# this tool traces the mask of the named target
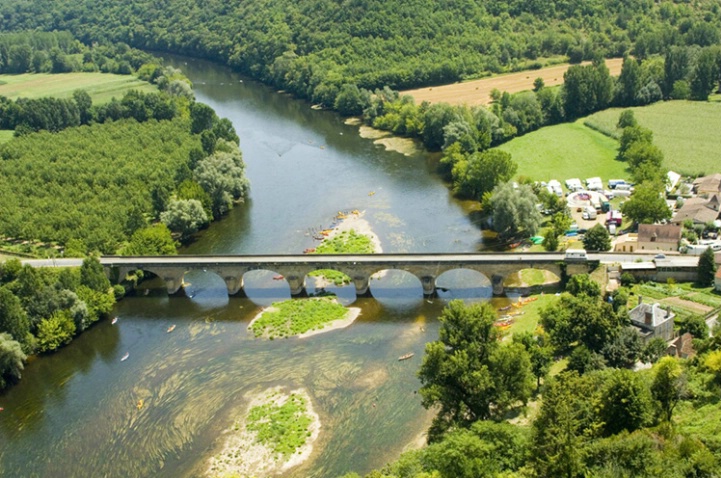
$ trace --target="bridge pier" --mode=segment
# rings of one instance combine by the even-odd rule
[[[242,274],[238,276],[236,275],[224,275],[223,278],[225,282],[227,289],[228,295],[232,296],[238,294],[241,290],[243,286],[243,276]]]
[[[493,296],[500,296],[504,294],[504,277],[499,274],[494,274],[491,278],[492,290]]]
[[[288,283],[290,287],[290,292],[292,296],[297,296],[305,294],[305,275],[286,275],[285,278]]]
[[[366,275],[361,275],[356,273],[352,276],[352,280],[356,291],[356,295],[360,297],[368,293],[370,281],[370,276]]]
[[[161,276],[165,283],[168,295],[173,295],[177,293],[184,285],[184,270],[178,271],[166,270]]]
[[[424,275],[420,277],[424,296],[431,296],[435,294],[436,290],[436,277],[432,275]]]

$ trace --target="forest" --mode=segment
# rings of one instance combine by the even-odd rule
[[[68,31],[28,32],[0,33],[0,74],[43,73],[62,73],[78,71],[129,74],[139,69],[143,64],[150,63],[155,59],[150,54],[130,47],[123,43],[107,44],[102,45],[96,44],[84,45]]]
[[[638,59],[666,52],[670,46],[710,46],[720,42],[721,2],[714,0],[693,3],[669,1],[571,0],[526,1],[492,0],[481,2],[458,0],[448,2],[355,0],[336,2],[325,0],[263,2],[259,0],[233,1],[151,0],[99,1],[5,0],[0,8],[0,31],[45,30],[68,30],[85,44],[122,42],[136,48],[184,54],[214,60],[313,102],[332,107],[341,88],[347,83],[370,90],[387,86],[396,89],[442,84],[502,72],[540,67],[547,60],[580,62],[599,56],[619,57],[631,51]]]

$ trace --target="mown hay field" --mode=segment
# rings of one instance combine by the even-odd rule
[[[563,75],[571,64],[562,64],[536,70],[525,71],[447,85],[402,91],[401,94],[413,96],[416,104],[426,101],[433,103],[442,102],[457,105],[463,104],[474,105],[487,105],[491,103],[491,93],[494,89],[515,93],[532,89],[534,80],[539,77],[543,79],[546,86],[555,86],[563,84]],[[612,76],[620,75],[623,59],[606,59],[606,64]]]
[[[42,73],[38,74],[0,75],[0,95],[13,99],[22,97],[27,98],[52,97],[61,98],[67,98],[72,96],[73,91],[80,89],[86,90],[93,99],[94,104],[103,104],[115,97],[119,100],[125,92],[131,89],[139,90],[145,92],[157,91],[157,87],[130,75],[118,75],[114,74],[73,72],[75,73],[51,74]]]
[[[523,176],[542,181],[556,179],[563,183],[565,179],[574,178],[582,179],[598,176],[605,181],[612,178],[628,178],[625,163],[615,160],[619,142],[584,125],[582,119],[574,122],[545,127],[512,140],[497,148],[510,153],[513,159],[519,165],[516,177]]]
[[[719,134],[721,130],[721,102],[667,101],[643,107],[631,108],[639,124],[653,131],[654,135],[654,142],[664,153],[666,167],[681,174],[694,175],[721,172],[721,148],[719,148]],[[587,124],[609,135],[618,136],[622,132],[615,127],[622,109],[614,108],[593,114],[586,119]]]

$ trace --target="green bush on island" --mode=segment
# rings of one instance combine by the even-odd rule
[[[331,238],[325,239],[316,249],[315,254],[370,254],[375,252],[371,238],[367,235],[361,234],[352,229],[343,232]],[[350,277],[344,273],[329,269],[321,269],[308,274],[312,277],[322,277],[338,286],[351,283]]]
[[[370,254],[374,252],[374,247],[371,238],[368,236],[357,232],[352,229],[341,233],[331,238],[325,239],[316,249],[316,254]]]
[[[304,445],[311,434],[309,430],[312,420],[307,414],[308,409],[306,399],[301,395],[292,393],[284,403],[279,404],[274,401],[257,406],[251,408],[248,415],[246,427],[249,431],[256,432],[256,441],[268,447],[277,455],[281,455],[286,459],[293,455],[298,449]]]
[[[272,339],[278,337],[284,337],[302,334],[309,331],[321,329],[329,323],[343,318],[348,311],[332,297],[324,297],[299,300],[290,300],[273,303],[271,309],[266,311],[252,324],[251,329],[256,337],[266,336]]]

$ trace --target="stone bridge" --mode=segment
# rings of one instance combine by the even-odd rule
[[[503,295],[503,280],[523,269],[535,268],[549,271],[561,278],[564,269],[568,275],[588,272],[598,261],[566,259],[564,253],[462,253],[434,254],[306,255],[264,255],[182,256],[104,256],[99,260],[110,276],[121,279],[134,270],[141,270],[153,273],[164,280],[169,294],[175,294],[183,287],[185,272],[199,270],[217,274],[224,280],[229,295],[235,295],[242,290],[244,273],[256,270],[268,270],[282,276],[288,282],[292,296],[304,294],[306,277],[314,270],[330,269],[344,273],[350,277],[359,296],[367,293],[371,276],[385,270],[400,270],[408,272],[419,279],[425,295],[433,295],[436,290],[436,278],[446,271],[461,269],[477,271],[490,279],[494,295]]]

